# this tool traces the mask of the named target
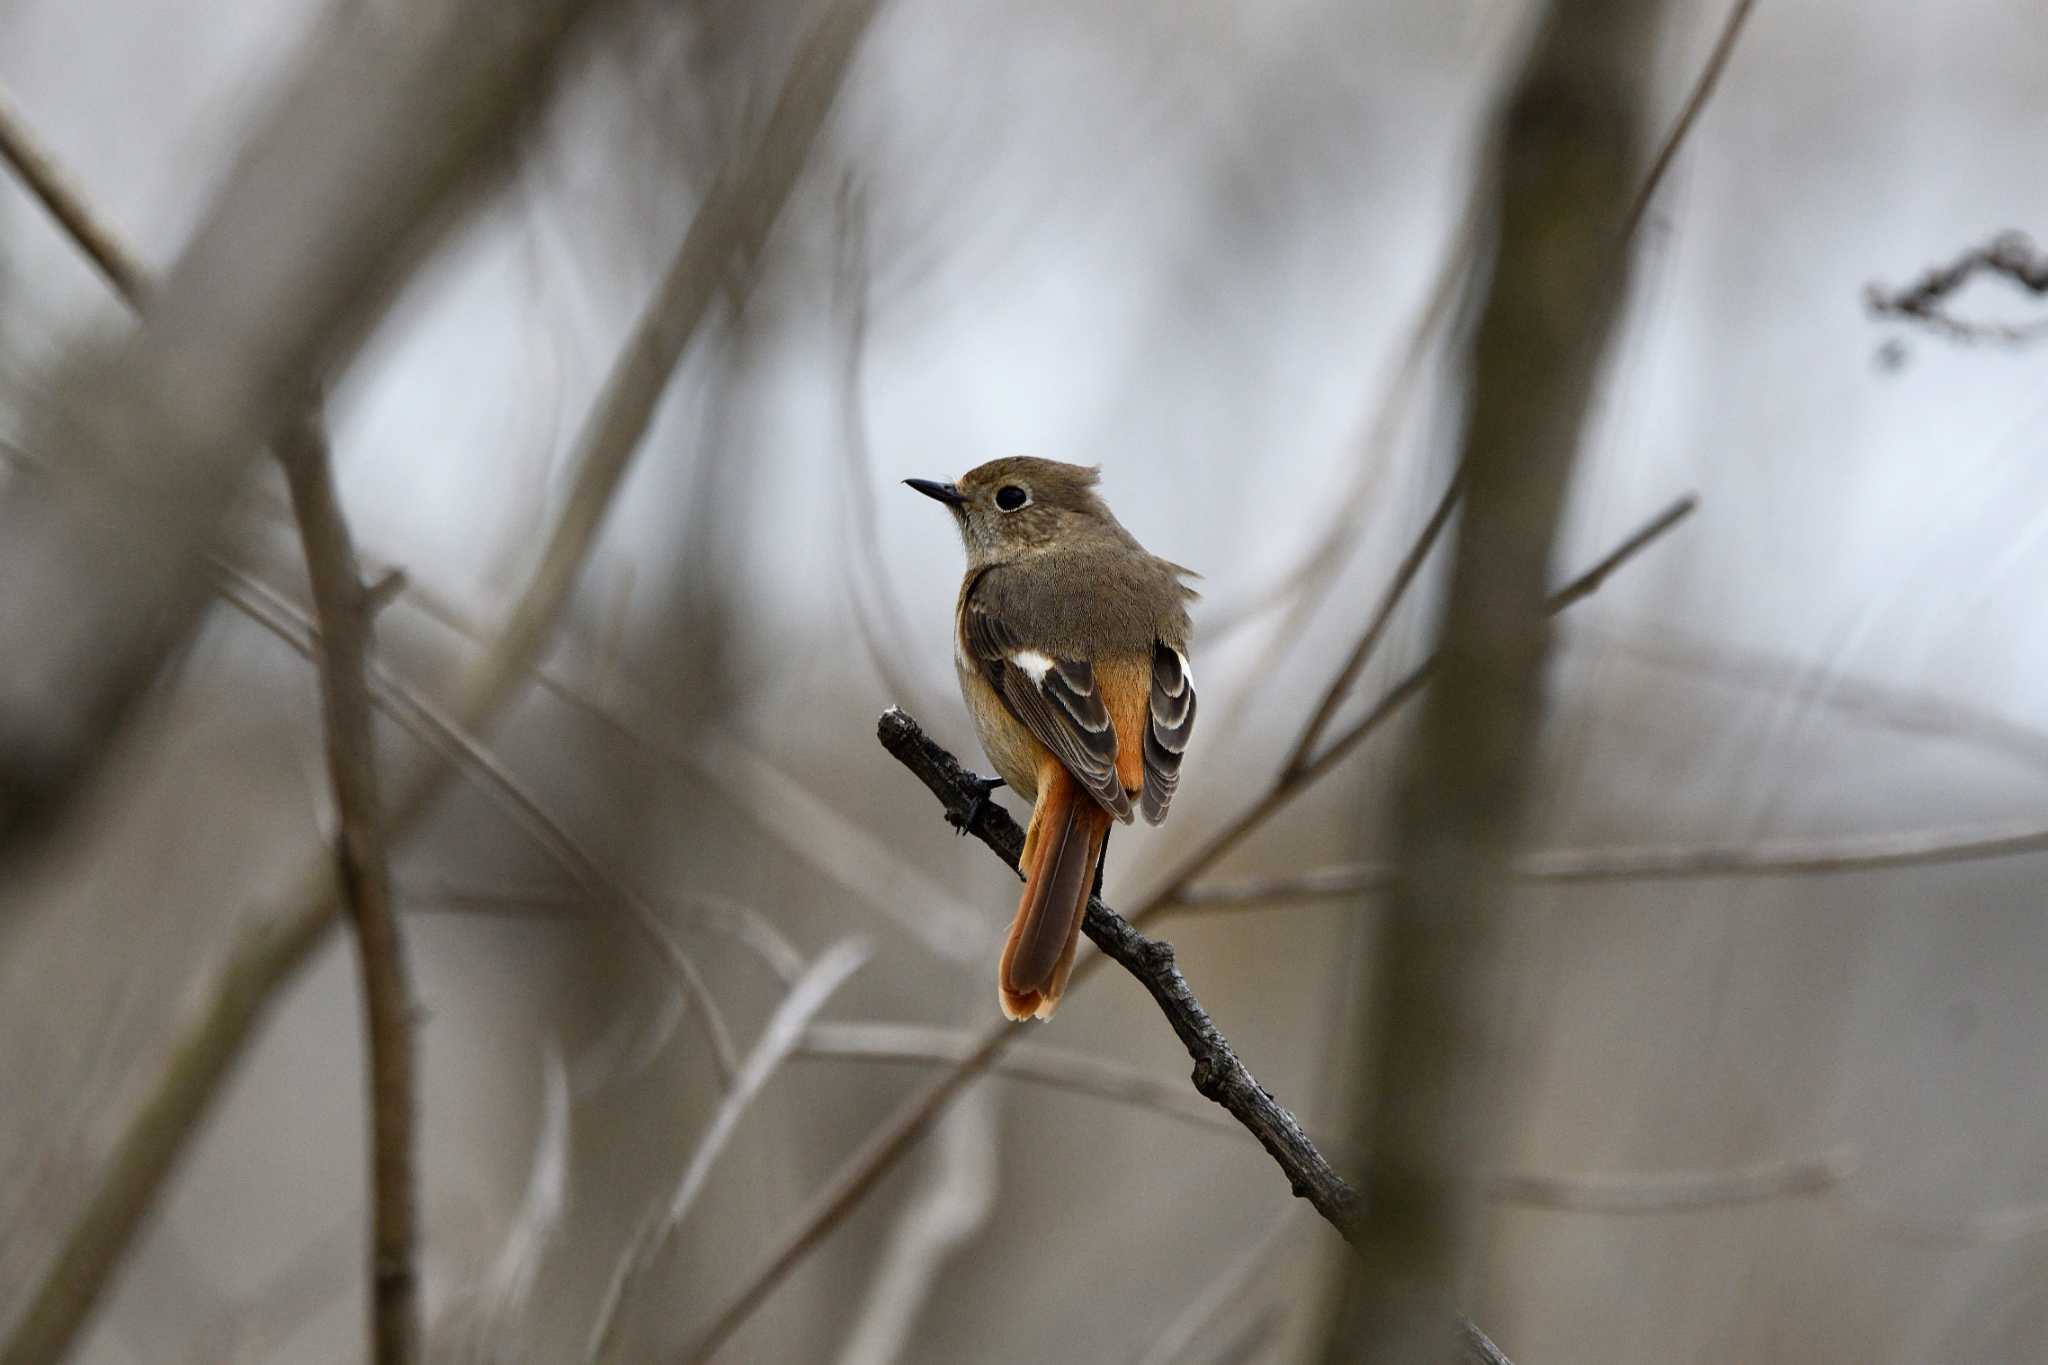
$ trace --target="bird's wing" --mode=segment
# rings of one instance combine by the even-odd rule
[[[1132,804],[1117,774],[1118,736],[1108,709],[1098,691],[1094,667],[1090,660],[1055,657],[1052,652],[1036,648],[985,600],[987,595],[969,590],[962,613],[961,628],[964,647],[1015,717],[1052,752],[1090,795],[1121,822],[1132,820]]]
[[[1143,785],[1140,807],[1147,821],[1155,826],[1164,820],[1178,783],[1180,766],[1196,715],[1196,694],[1187,658],[1181,650],[1161,642],[1154,642],[1148,722],[1143,745]]]

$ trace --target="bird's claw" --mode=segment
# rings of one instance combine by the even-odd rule
[[[980,817],[988,803],[992,792],[997,788],[1006,785],[1005,780],[999,776],[985,778],[971,775],[970,780],[977,790],[964,813],[956,817],[950,811],[947,818],[955,826],[957,834],[964,835]]]

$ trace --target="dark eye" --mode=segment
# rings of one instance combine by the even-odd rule
[[[998,490],[995,496],[995,505],[1004,512],[1013,512],[1026,506],[1030,500],[1028,492],[1022,487],[1015,485],[1005,485]]]

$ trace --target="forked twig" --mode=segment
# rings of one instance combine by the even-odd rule
[[[280,440],[278,448],[299,526],[320,632],[315,659],[322,697],[329,769],[340,825],[336,843],[337,882],[355,931],[362,984],[371,1134],[372,1198],[370,1270],[373,1358],[380,1365],[408,1365],[419,1356],[421,1332],[417,1269],[417,1190],[414,1125],[417,1102],[411,1004],[402,937],[397,923],[378,777],[368,675],[371,622],[369,603],[333,478],[328,440],[317,416],[309,416]]]
[[[557,866],[574,880],[590,901],[613,909],[640,934],[677,979],[684,999],[704,1027],[721,1085],[729,1085],[738,1066],[737,1052],[729,1029],[702,974],[655,908],[613,876],[476,737],[463,730],[451,716],[378,665],[370,666],[370,700],[424,746],[447,760],[451,768],[468,775]],[[315,657],[317,645],[310,623],[285,597],[240,571],[220,565],[218,591],[223,599],[303,656]]]
[[[1873,283],[1865,294],[1872,313],[1917,321],[1962,342],[1985,340],[2022,345],[2048,334],[2048,320],[2021,325],[1966,321],[1948,312],[1947,300],[1977,274],[1999,275],[2034,296],[2048,294],[2048,254],[2041,253],[2023,232],[2004,232],[1985,246],[1964,252],[1954,262],[1928,270],[1911,287],[1893,292]]]

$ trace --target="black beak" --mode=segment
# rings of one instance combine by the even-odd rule
[[[903,481],[907,486],[929,497],[951,506],[961,506],[969,501],[953,483],[945,483],[924,479],[910,478]]]

